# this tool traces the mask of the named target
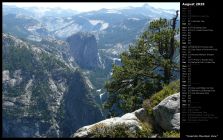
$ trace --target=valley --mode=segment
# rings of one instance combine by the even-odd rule
[[[108,112],[103,108],[103,104],[107,99],[109,95],[105,88],[105,84],[113,75],[112,66],[115,65],[122,66],[120,54],[128,50],[130,45],[135,42],[148,26],[151,21],[160,18],[172,19],[176,12],[175,10],[158,9],[146,4],[139,7],[128,7],[120,9],[100,9],[95,11],[85,12],[80,12],[73,10],[50,8],[44,10],[37,7],[23,8],[10,5],[3,5],[3,30],[2,37],[3,65],[2,72],[3,78],[2,83],[3,89],[2,94],[3,106],[3,137],[69,137],[81,127],[101,121],[106,118]],[[179,64],[179,49],[176,49],[173,60]],[[179,34],[174,37],[179,41]],[[176,25],[179,29],[179,19]]]

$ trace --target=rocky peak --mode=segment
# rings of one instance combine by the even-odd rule
[[[93,34],[80,32],[80,33],[75,34],[67,38],[67,42],[68,42],[70,46],[71,52],[76,61],[82,68],[91,69],[95,68],[100,67],[101,64],[99,60],[99,56],[96,39],[94,35]]]

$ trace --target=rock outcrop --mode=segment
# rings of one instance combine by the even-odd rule
[[[72,53],[75,60],[80,67],[87,69],[91,69],[96,68],[101,66],[101,63],[99,59],[99,55],[97,45],[96,39],[94,35],[89,33],[80,33],[82,32],[75,34],[67,38],[67,42],[69,43],[71,51],[73,51],[70,53]]]
[[[142,120],[146,119],[146,111],[142,108],[130,113],[128,113],[124,115],[121,117],[116,117],[104,120],[94,124],[87,126],[85,126],[77,130],[76,133],[73,134],[72,137],[79,137],[84,138],[93,136],[92,135],[92,128],[94,128],[96,126],[101,124],[102,125],[106,127],[114,127],[120,124],[123,124],[127,126],[129,130],[136,131],[137,129],[141,129],[141,128],[140,124]]]
[[[148,114],[146,110],[142,108],[135,111],[131,113],[128,113],[120,117],[116,117],[104,120],[97,123],[91,125],[85,126],[77,130],[71,137],[75,137],[76,138],[78,137],[83,138],[90,137],[94,137],[94,133],[92,132],[96,126],[104,126],[101,128],[113,128],[118,125],[120,124],[124,124],[128,130],[129,131],[136,132],[136,130],[142,130],[142,124],[144,123],[148,123],[156,128],[155,125],[159,125],[164,131],[179,130],[180,130],[180,93],[176,93],[166,98],[153,108],[153,112],[154,116],[152,117]],[[150,137],[155,137],[158,135],[156,134],[151,134]],[[103,131],[99,129],[98,133],[104,132]]]
[[[180,93],[177,93],[170,96],[169,96],[163,100],[156,106],[153,108],[153,112],[155,120],[159,125],[161,128],[167,131],[172,130],[180,130]]]

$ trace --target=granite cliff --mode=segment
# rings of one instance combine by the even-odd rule
[[[2,34],[3,42],[3,71],[2,69],[3,79],[2,83],[3,87],[2,97],[3,105],[3,137],[68,137],[75,131],[82,126],[94,123],[103,119],[101,112],[91,94],[89,86],[86,79],[78,69],[78,65],[70,61],[72,57],[68,55],[64,56],[60,51],[56,51],[55,42],[51,42],[51,46],[42,44],[41,46],[30,43],[8,34]],[[66,47],[59,44],[60,47],[64,49]]]
[[[101,63],[99,59],[99,55],[97,45],[96,39],[94,35],[93,34],[80,32],[70,36],[70,37],[67,38],[67,42],[68,42],[70,46],[71,52],[76,61],[81,68],[89,69],[93,69],[99,67],[101,67]]]

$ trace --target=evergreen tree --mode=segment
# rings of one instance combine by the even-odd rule
[[[136,43],[130,46],[128,52],[123,52],[120,56],[122,64],[121,66],[113,65],[113,72],[111,80],[106,83],[105,87],[109,93],[109,97],[104,107],[109,109],[110,113],[116,115],[120,115],[116,112],[130,112],[135,110],[141,107],[143,100],[150,97],[154,93],[160,90],[162,86],[162,83],[167,84],[174,78],[172,74],[174,69],[176,69],[179,67],[173,61],[173,57],[175,49],[178,45],[174,37],[177,32],[175,28],[178,11],[176,15],[173,19],[172,22],[161,18],[157,20],[150,22],[149,28],[140,36]]]
[[[159,55],[160,62],[159,64],[163,71],[164,78],[163,79],[165,84],[168,84],[173,76],[172,73],[174,69],[178,68],[180,67],[173,63],[173,57],[175,49],[179,46],[179,42],[177,42],[174,38],[174,37],[178,31],[178,30],[174,29],[176,28],[176,23],[178,15],[178,11],[176,11],[176,15],[172,20],[168,21],[166,19],[162,19],[156,20],[151,22],[149,28],[149,38],[152,45],[154,47],[158,49],[158,53],[154,53],[157,55]]]

